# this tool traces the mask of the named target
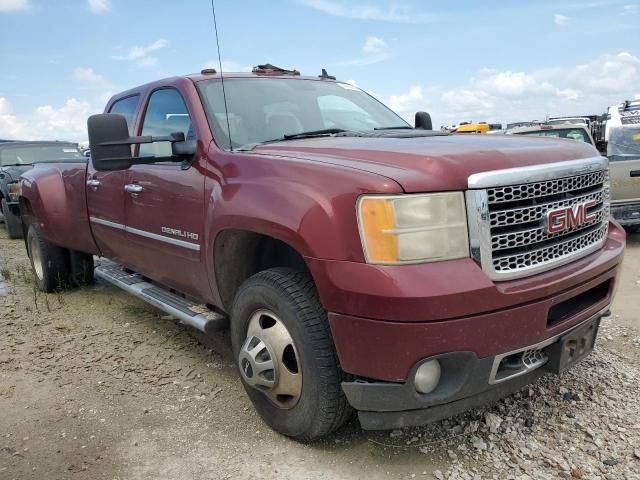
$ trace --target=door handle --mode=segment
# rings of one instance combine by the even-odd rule
[[[86,181],[87,186],[94,188],[94,189],[100,186],[101,182],[99,180],[95,179],[90,179]]]
[[[640,177],[640,170],[632,170],[634,171],[630,171],[630,177]]]
[[[135,194],[139,193],[143,191],[143,187],[141,185],[137,184],[127,184],[124,186],[124,190],[129,193],[134,194]]]

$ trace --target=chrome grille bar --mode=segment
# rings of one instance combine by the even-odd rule
[[[517,224],[527,223],[540,220],[548,210],[566,206],[570,206],[592,200],[599,204],[603,202],[606,194],[602,188],[599,191],[562,200],[547,203],[543,203],[528,207],[494,211],[490,212],[490,221],[492,227],[506,226]]]

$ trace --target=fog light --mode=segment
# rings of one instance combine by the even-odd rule
[[[422,364],[416,371],[414,382],[417,391],[421,393],[430,393],[436,388],[440,380],[441,372],[441,367],[438,360],[431,360]]]

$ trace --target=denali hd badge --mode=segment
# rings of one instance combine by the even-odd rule
[[[197,241],[199,237],[197,233],[190,232],[177,229],[169,228],[171,227],[162,226],[161,229],[162,233],[163,233],[179,237],[186,238]]]
[[[547,233],[552,234],[558,233],[576,228],[582,225],[592,222],[597,217],[597,212],[588,212],[588,209],[596,205],[596,201],[588,201],[577,205],[558,208],[547,211],[546,216],[546,229]]]

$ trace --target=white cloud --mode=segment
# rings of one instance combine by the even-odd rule
[[[388,46],[384,39],[374,36],[368,36],[363,47],[363,51],[368,54],[380,54],[386,52]]]
[[[0,138],[5,139],[21,139],[26,132],[27,124],[18,120],[18,118],[14,115],[8,102],[5,97],[0,97]]]
[[[570,18],[566,16],[561,14],[554,14],[554,23],[559,26],[563,26],[567,24],[569,19]]]
[[[443,93],[440,98],[441,103],[451,117],[469,121],[480,116],[485,117],[490,116],[496,105],[495,99],[488,93],[482,90],[466,88],[448,90]]]
[[[532,75],[522,72],[511,72],[513,71],[498,72],[490,69],[481,70],[481,76],[476,85],[490,93],[512,97],[518,97],[527,94],[536,94],[542,91],[549,91],[554,88],[547,82],[539,81]]]
[[[425,108],[423,105],[425,101],[423,90],[421,86],[411,86],[407,93],[390,96],[387,104],[390,108],[404,117],[409,118],[417,111]]]
[[[85,101],[80,101],[74,98],[69,99],[61,106],[57,108],[50,105],[39,106],[31,113],[21,116],[14,114],[6,98],[0,97],[0,138],[31,140],[66,140],[82,142],[87,140],[86,125],[87,117],[99,111]]]
[[[102,85],[106,82],[103,77],[95,72],[92,68],[87,68],[79,67],[74,70],[72,74],[72,78],[76,81],[86,86]]]
[[[150,55],[150,53],[167,47],[168,45],[168,41],[164,39],[159,39],[154,42],[146,46],[138,46],[131,48],[126,55],[114,55],[110,57],[114,60],[123,61],[135,61],[140,66],[144,66],[146,67],[154,65],[158,62],[157,58]]]
[[[435,20],[435,16],[428,14],[422,14],[413,12],[407,7],[393,3],[390,7],[386,9],[367,4],[362,4],[356,5],[330,0],[298,0],[304,5],[329,15],[338,17],[342,17],[361,20],[370,20],[410,24],[422,24],[431,23]]]
[[[0,12],[6,12],[22,10],[29,8],[29,0],[0,0]]]
[[[86,123],[88,116],[92,113],[90,104],[85,101],[78,101],[74,97],[65,102],[63,106],[56,108],[50,105],[41,106],[36,109],[33,116],[33,123],[30,127],[39,138],[64,140],[69,139],[73,140],[86,138]]]
[[[93,102],[97,102],[99,104],[105,104],[110,97],[115,93],[116,89],[114,86],[101,75],[97,73],[91,68],[78,67],[73,72],[71,76],[72,80],[77,84],[80,89],[91,92]]]
[[[432,86],[428,88],[413,85],[407,92],[393,95],[386,99],[386,103],[408,119],[413,112],[423,109],[429,111],[436,124],[457,124],[461,121],[481,121],[496,122],[525,121],[544,118],[548,114],[552,116],[565,115],[602,114],[610,106],[632,98],[640,92],[640,58],[626,52],[600,56],[585,64],[563,66],[541,70],[515,72],[510,70],[500,71],[492,69],[483,69],[465,82],[444,87]]]
[[[108,11],[110,8],[110,0],[88,0],[89,10],[93,13],[99,14]]]
[[[363,45],[362,50],[364,54],[362,57],[344,61],[338,63],[336,66],[362,66],[374,64],[388,59],[390,56],[388,49],[388,45],[384,39],[374,36],[368,36]]]

